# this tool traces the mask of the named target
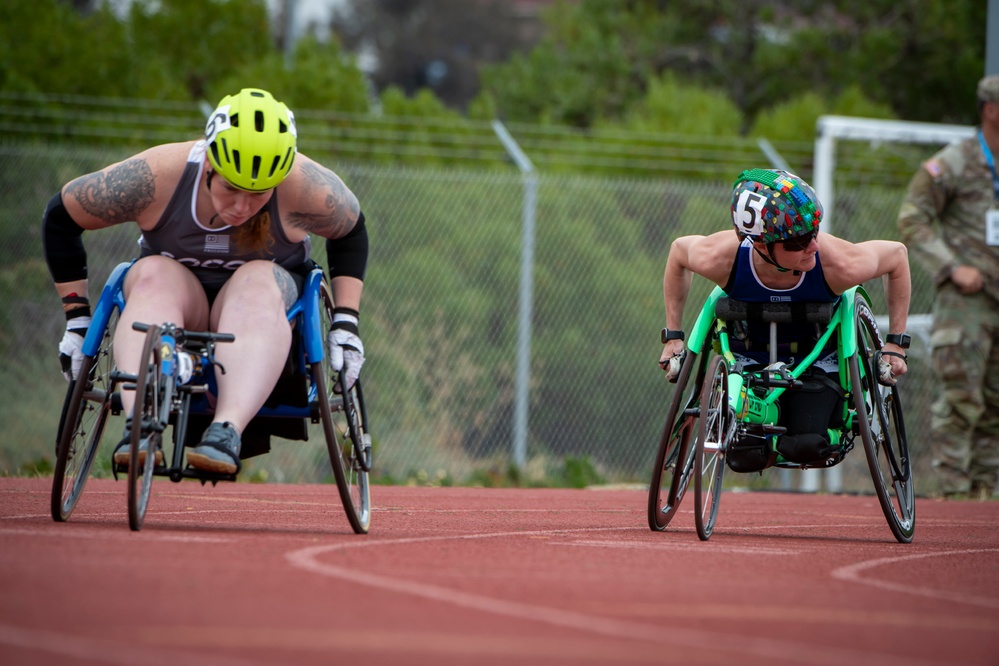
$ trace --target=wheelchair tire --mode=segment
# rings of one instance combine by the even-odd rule
[[[688,351],[685,358],[672,395],[653,468],[648,501],[648,518],[650,529],[654,531],[664,531],[674,516],[688,487],[693,468],[695,428],[699,409],[699,393],[705,370],[707,356]]]
[[[328,285],[323,281],[320,290],[320,332],[327,347],[325,357],[321,362],[312,364],[313,381],[315,385],[319,411],[334,476],[343,507],[351,527],[356,534],[366,534],[370,528],[371,511],[369,477],[371,465],[371,444],[360,378],[348,392],[344,376],[332,370],[328,360],[329,352],[326,334],[332,322],[334,304]]]
[[[58,430],[51,500],[51,511],[53,519],[59,523],[69,519],[82,493],[92,466],[111,411],[115,382],[112,376],[114,369],[111,353],[111,343],[115,320],[114,316],[106,329],[97,353],[93,356],[84,357],[78,378],[69,384],[63,406]]]
[[[716,522],[724,475],[726,468],[725,455],[735,433],[735,416],[729,404],[728,366],[725,357],[716,356],[709,365],[700,399],[700,411],[694,460],[695,502],[695,524],[699,538],[705,541],[710,538]]]
[[[167,425],[171,400],[172,385],[162,377],[161,370],[162,336],[160,327],[152,324],[147,331],[135,384],[135,404],[133,409],[128,476],[128,511],[130,528],[134,531],[140,530],[143,524],[149,500],[155,463],[155,453],[162,445],[162,435]]]
[[[915,522],[915,497],[911,464],[900,399],[897,386],[887,387],[878,382],[876,355],[882,345],[874,316],[865,298],[858,294],[855,303],[857,338],[857,352],[848,360],[852,386],[861,388],[853,390],[857,424],[878,498],[892,533],[900,543],[911,543],[914,534]]]

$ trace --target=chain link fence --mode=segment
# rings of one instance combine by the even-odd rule
[[[526,485],[565,480],[647,483],[671,389],[657,365],[663,321],[662,276],[670,240],[681,234],[711,232],[726,227],[730,180],[629,179],[542,172],[537,175],[530,351],[526,460],[520,468],[512,469],[525,182],[515,170],[360,165],[309,151],[340,174],[361,201],[370,233],[371,251],[362,305],[361,332],[366,347],[365,384],[379,481],[402,483],[501,483],[513,476]],[[0,474],[44,473],[54,460],[55,430],[65,391],[55,351],[65,323],[42,256],[40,218],[47,200],[67,180],[128,156],[133,150],[0,143],[0,187],[5,205],[0,222],[0,377]],[[838,188],[836,233],[852,240],[896,237],[895,216],[903,193],[896,183]],[[244,478],[290,482],[328,479],[324,442],[318,437],[308,442],[273,441],[271,453],[248,461]],[[927,419],[934,392],[925,343],[916,338],[903,388],[908,430],[918,472],[926,468]],[[115,264],[136,255],[138,228],[130,225],[84,234],[89,257],[92,300]],[[858,451],[845,462],[845,490],[871,491],[864,458]],[[932,285],[915,264],[913,312],[928,312]],[[108,460],[121,428],[113,421],[100,448],[96,475],[109,473]],[[695,279],[684,324],[689,327],[710,285]],[[866,285],[884,312],[881,284]],[[325,266],[323,243],[314,243],[317,261]]]

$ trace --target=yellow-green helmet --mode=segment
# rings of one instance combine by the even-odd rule
[[[221,100],[207,123],[205,134],[208,147],[208,157],[214,169],[235,187],[252,192],[266,191],[279,185],[291,171],[296,151],[297,132],[293,113],[266,90],[246,88],[235,95],[229,95]]]

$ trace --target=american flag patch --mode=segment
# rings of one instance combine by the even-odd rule
[[[207,253],[229,253],[229,236],[213,234],[206,234],[205,239],[204,251]]]
[[[943,171],[941,166],[939,162],[935,159],[931,159],[923,163],[924,169],[934,178],[938,178],[942,175]]]

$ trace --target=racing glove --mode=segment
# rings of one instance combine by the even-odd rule
[[[683,362],[687,352],[686,347],[680,353],[669,358],[664,367],[666,374],[666,379],[671,383],[676,383],[678,379]]]
[[[78,377],[84,355],[82,347],[88,328],[92,320],[88,298],[72,294],[62,299],[65,304],[74,303],[82,306],[65,312],[67,323],[66,330],[58,347],[60,363],[64,377],[70,382]]]
[[[364,360],[364,349],[358,333],[358,312],[347,308],[335,308],[332,325],[328,335],[330,363],[333,370],[342,374],[348,391],[352,388],[359,376]],[[339,392],[340,386],[334,389]]]

